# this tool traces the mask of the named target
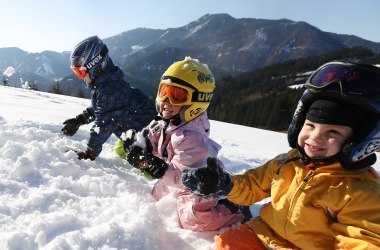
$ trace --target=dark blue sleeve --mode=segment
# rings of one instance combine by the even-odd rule
[[[87,124],[88,124],[94,121],[95,119],[95,111],[93,107],[91,106],[89,107],[85,110],[82,113],[85,119],[86,123]]]
[[[106,92],[104,93],[100,92],[97,97],[96,104],[96,109],[92,109],[94,116],[94,124],[90,131],[90,137],[89,141],[87,145],[89,149],[93,152],[95,156],[98,156],[102,150],[102,146],[117,128],[119,124],[116,119],[112,118],[117,115],[118,112],[115,103],[115,95]]]
[[[115,81],[108,81],[103,84],[98,84],[93,96],[92,105],[95,108],[87,111],[89,117],[94,116],[94,124],[91,129],[88,147],[93,152],[95,156],[99,155],[102,150],[102,146],[113,133],[118,137],[120,137],[121,133],[131,128],[139,130],[148,125],[150,121],[156,114],[154,103],[140,91],[131,87],[123,81],[113,80]]]

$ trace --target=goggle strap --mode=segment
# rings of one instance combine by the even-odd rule
[[[192,85],[187,82],[175,77],[169,76],[165,76],[160,79],[162,80],[169,80],[167,79],[171,80],[172,83],[176,83],[185,87],[187,87],[193,89],[195,91],[197,91]]]
[[[194,91],[191,100],[192,98],[192,102],[210,102],[212,100],[213,94],[213,93],[202,92]]]

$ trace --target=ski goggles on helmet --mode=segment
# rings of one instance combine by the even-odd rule
[[[82,79],[86,76],[87,72],[85,67],[79,66],[77,66],[71,65],[71,69],[72,69],[76,77],[81,80]]]
[[[354,64],[342,62],[332,62],[323,65],[316,70],[308,79],[306,82],[306,87],[314,91],[323,90],[339,91],[342,96],[348,95],[360,97],[373,98],[380,98],[380,68],[370,65],[358,64]]]
[[[169,84],[164,82],[159,83],[159,87],[157,95],[157,100],[162,101],[164,101],[167,97],[172,105],[186,105],[191,104],[192,98],[192,94],[194,90],[178,84],[172,83]]]

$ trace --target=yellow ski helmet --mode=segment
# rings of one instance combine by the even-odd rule
[[[213,92],[215,88],[215,82],[214,77],[208,66],[199,62],[198,60],[187,57],[184,60],[173,63],[164,73],[161,78],[156,99],[156,105],[159,113],[158,103],[168,98],[172,105],[181,105],[183,106],[179,114],[182,121],[190,121],[201,115],[208,107],[213,96]]]

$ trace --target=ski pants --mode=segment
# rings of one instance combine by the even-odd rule
[[[220,235],[215,236],[216,249],[219,250],[263,250],[267,249],[262,243],[256,234],[250,226],[246,224],[243,224],[238,227],[225,232]]]

